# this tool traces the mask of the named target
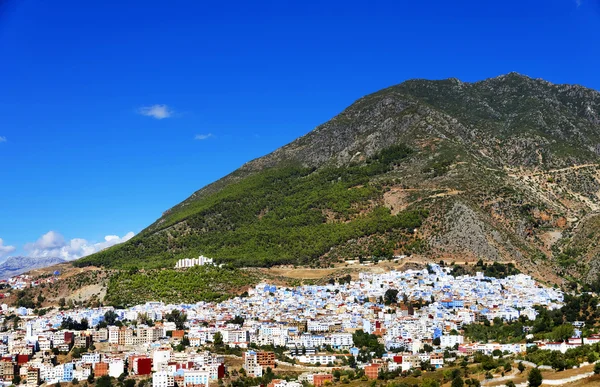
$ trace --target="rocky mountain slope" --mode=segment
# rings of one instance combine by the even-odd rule
[[[65,261],[57,257],[42,257],[38,258],[19,256],[10,257],[5,261],[0,264],[0,279],[6,279],[16,275],[24,273],[34,269],[47,267],[65,262]]]
[[[249,162],[230,175],[194,193],[191,197],[164,213],[162,217],[130,241],[78,261],[76,265],[99,265],[114,268],[171,267],[178,258],[202,254],[239,266],[267,266],[283,263],[320,265],[346,258],[416,254],[448,261],[463,261],[467,258],[515,262],[522,268],[545,277],[596,281],[600,267],[600,249],[597,245],[600,208],[600,93],[580,86],[558,85],[514,73],[470,84],[454,79],[437,81],[411,80],[361,98],[336,117],[302,137],[268,155]]]

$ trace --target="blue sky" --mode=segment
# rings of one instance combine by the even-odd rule
[[[477,1],[369,1],[253,1],[64,1],[0,0],[0,259],[17,254],[41,255],[58,254],[71,258],[97,250],[142,230],[168,209],[198,189],[241,166],[244,162],[272,151],[323,123],[361,96],[411,78],[438,79],[452,77],[473,81],[514,71],[560,83],[576,83],[600,90],[600,6],[597,0]]]

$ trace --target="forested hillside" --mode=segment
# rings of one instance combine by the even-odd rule
[[[352,239],[368,235],[394,232],[397,238],[375,247],[365,246],[362,255],[393,256],[394,250],[409,251],[414,245],[413,230],[421,225],[427,214],[426,210],[418,208],[403,211],[393,215],[389,209],[379,204],[384,190],[383,185],[370,182],[372,177],[391,171],[401,163],[408,163],[412,150],[404,145],[387,148],[363,164],[346,167],[330,167],[318,170],[299,166],[288,166],[281,168],[270,168],[226,187],[206,200],[198,201],[167,218],[159,233],[143,233],[130,244],[113,248],[80,261],[79,265],[93,264],[111,267],[155,267],[172,266],[178,257],[203,254],[241,266],[270,266],[275,264],[294,263],[309,264],[328,252],[333,247]]]

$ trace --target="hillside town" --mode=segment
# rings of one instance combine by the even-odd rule
[[[486,277],[480,271],[475,275],[452,276],[449,268],[431,264],[421,270],[392,271],[380,274],[360,273],[357,280],[346,278],[319,286],[279,287],[265,283],[258,284],[241,296],[219,303],[171,304],[152,302],[123,309],[108,307],[52,310],[40,317],[25,307],[17,308],[3,304],[0,324],[3,328],[0,350],[0,379],[4,385],[23,384],[30,386],[68,382],[91,381],[105,376],[123,380],[135,378],[148,387],[207,386],[235,373],[254,378],[261,377],[285,365],[302,371],[295,380],[273,379],[270,385],[291,387],[306,384],[319,386],[332,382],[335,369],[360,369],[367,379],[375,379],[383,372],[407,372],[426,363],[433,369],[443,368],[447,361],[477,353],[490,355],[499,351],[508,354],[524,353],[530,346],[564,352],[568,349],[600,341],[600,337],[581,338],[581,330],[575,329],[573,338],[560,343],[548,342],[502,344],[490,342],[468,342],[460,332],[465,325],[486,321],[512,321],[524,317],[535,321],[539,306],[552,311],[562,307],[565,296],[560,290],[543,286],[529,276],[521,274],[500,278]],[[367,348],[357,341],[376,336],[375,348]],[[227,360],[233,356],[240,361],[241,367],[231,367]]]

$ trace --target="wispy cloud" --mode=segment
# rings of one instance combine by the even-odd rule
[[[0,136],[0,143],[6,142],[7,141],[6,137]]]
[[[2,258],[7,255],[10,254],[16,250],[16,246],[4,245],[4,242],[2,238],[0,238],[0,258]]]
[[[152,117],[159,120],[171,117],[174,113],[172,109],[170,109],[167,105],[155,104],[155,105],[143,107],[138,109],[138,113],[142,115]]]
[[[198,134],[193,138],[196,140],[205,140],[213,137],[213,134],[211,133],[207,133],[209,134]]]
[[[582,4],[582,1],[584,0],[575,0],[575,2],[578,9]]]
[[[104,249],[120,243],[126,242],[134,236],[133,232],[128,233],[122,237],[115,235],[109,235],[105,237],[103,242],[91,243],[84,239],[80,238],[76,238],[66,241],[62,235],[55,231],[50,231],[43,235],[35,242],[26,244],[24,248],[28,256],[35,257],[58,257],[67,260],[72,260],[95,253]]]

